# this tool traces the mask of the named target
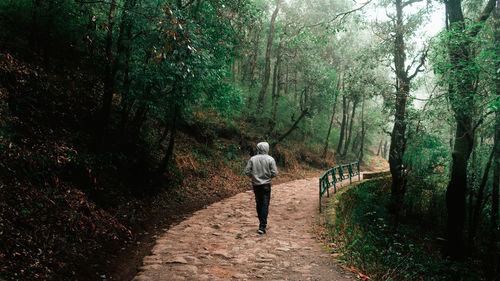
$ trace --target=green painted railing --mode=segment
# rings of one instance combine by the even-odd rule
[[[338,192],[337,191],[337,183],[342,184],[342,181],[348,178],[351,184],[352,182],[352,177],[358,176],[358,180],[360,180],[360,173],[359,162],[353,162],[353,163],[341,165],[332,168],[328,170],[320,177],[319,182],[319,210],[321,213],[321,200],[325,192],[327,193],[327,197],[329,197],[329,190],[332,186],[334,189],[334,193]]]

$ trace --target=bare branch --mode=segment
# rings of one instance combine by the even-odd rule
[[[386,6],[385,12],[386,16],[390,19],[391,19],[392,22],[395,22],[396,21],[396,17],[388,13],[387,7]]]
[[[402,4],[402,8],[403,8],[409,5],[419,2],[423,1],[421,0],[409,0],[407,1]]]
[[[368,1],[364,3],[359,7],[352,10],[337,14],[331,19],[327,21],[305,26],[304,27],[310,28],[315,27],[321,25],[326,25],[331,23],[340,17],[342,21],[347,15],[348,15],[362,9],[372,1],[373,0],[368,0]]]
[[[412,80],[418,73],[423,71],[423,69],[422,68],[425,63],[429,49],[429,46],[425,46],[421,56],[420,59],[420,63],[415,70],[413,74],[408,77],[409,80]]]
[[[482,116],[474,126],[472,130],[473,134],[479,126],[483,123],[486,118],[486,117],[495,112],[494,110],[491,111]]]

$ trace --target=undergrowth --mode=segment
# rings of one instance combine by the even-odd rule
[[[442,239],[436,231],[442,227],[426,227],[405,216],[401,218],[397,227],[394,226],[394,219],[388,212],[386,207],[390,198],[390,177],[384,177],[355,184],[330,199],[329,206],[324,219],[323,231],[327,234],[326,243],[332,251],[338,253],[334,256],[341,256],[348,264],[357,268],[375,280],[427,280],[431,281],[446,280],[483,280],[482,276],[476,269],[477,263],[470,260],[463,263],[453,262],[441,256]]]

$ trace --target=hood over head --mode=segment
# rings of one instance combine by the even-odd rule
[[[257,148],[258,154],[268,154],[269,150],[269,144],[266,142],[261,142],[257,144]]]

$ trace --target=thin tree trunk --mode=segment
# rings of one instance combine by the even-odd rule
[[[387,151],[388,141],[386,140],[384,141],[383,154],[383,158],[386,159],[387,159]]]
[[[260,38],[261,31],[260,28],[256,28],[256,32],[255,39],[253,45],[253,52],[250,65],[249,76],[249,91],[251,91],[254,85],[254,74],[258,55]],[[259,26],[263,26],[261,21]]]
[[[274,69],[273,90],[273,103],[271,120],[269,129],[268,134],[270,136],[275,128],[277,117],[277,111],[280,95],[282,82],[281,84],[281,75],[282,77],[281,70],[282,58],[281,51],[282,53],[282,48],[283,32],[280,36],[280,40],[277,51],[277,57],[276,64]]]
[[[363,162],[364,155],[365,137],[366,132],[364,115],[365,109],[365,99],[363,98],[362,108],[361,119],[361,140],[359,158],[358,162]]]
[[[356,153],[357,154],[359,158],[359,153],[357,153],[356,152],[359,143],[361,139],[361,133],[359,130],[354,133],[354,137],[352,137],[352,141],[351,150],[352,153]]]
[[[130,113],[132,104],[130,94],[131,79],[130,76],[130,63],[131,53],[130,42],[132,39],[132,23],[129,14],[129,10],[133,8],[136,4],[136,0],[127,0],[124,5],[124,9],[120,26],[120,31],[117,43],[117,58],[114,63],[113,68],[113,79],[115,79],[118,69],[123,63],[123,78],[122,97],[120,105],[120,112],[121,118],[119,127],[122,137],[125,132],[126,124],[128,120],[128,114]],[[122,59],[122,52],[124,57]]]
[[[287,96],[288,98],[289,92],[289,72],[288,61],[286,64],[285,84],[285,88],[284,90],[285,96]]]
[[[172,158],[177,130],[177,124],[180,107],[177,103],[175,103],[174,108],[174,114],[170,131],[169,143],[165,155],[160,164],[158,172],[161,173],[165,172]]]
[[[120,105],[122,109],[121,116],[121,123],[120,128],[124,131],[126,127],[129,120],[129,116],[132,111],[134,103],[136,99],[135,97],[130,97],[130,92],[131,91],[127,90],[127,96],[124,96]],[[143,66],[142,71],[142,75],[146,75],[147,66],[150,60],[151,56],[151,50],[147,50],[146,57]],[[150,95],[151,90],[150,86],[145,87],[143,86],[143,90],[146,96]],[[124,82],[130,86],[131,81],[127,76]],[[130,49],[129,47],[127,56],[130,56]],[[132,122],[133,125],[137,123]]]
[[[297,103],[298,96],[298,92],[297,81],[298,72],[297,68],[295,68],[294,77],[294,102]]]
[[[470,239],[471,243],[473,243],[479,222],[479,217],[482,212],[484,204],[483,200],[484,194],[484,189],[486,185],[491,165],[495,152],[493,148],[488,159],[483,176],[481,182],[479,186],[476,202],[473,209],[472,216],[472,224],[470,230]],[[471,210],[472,212],[472,205]]]
[[[342,146],[344,141],[344,137],[346,124],[347,114],[347,102],[345,92],[344,94],[344,90],[342,93],[342,120],[341,124],[339,140],[337,148],[337,152],[340,156],[341,154]]]
[[[114,79],[112,71],[112,57],[113,35],[114,22],[115,18],[116,4],[116,0],[111,0],[110,7],[108,15],[108,29],[106,37],[105,50],[105,64],[104,83],[103,100],[102,107],[100,113],[100,117],[99,122],[97,126],[97,132],[95,140],[95,148],[100,150],[105,133],[107,129],[110,117],[111,111],[112,99],[114,88]]]
[[[380,139],[377,151],[377,154],[375,155],[380,156],[382,152],[382,149],[383,139]]]
[[[280,8],[281,0],[277,0],[276,7],[272,15],[270,23],[270,28],[267,45],[266,50],[265,64],[264,81],[262,87],[260,91],[257,106],[258,104],[258,111],[261,111],[264,105],[265,98],[265,94],[269,83],[270,73],[271,66],[270,65],[271,54],[272,48],[272,44],[274,39],[275,27],[275,21],[278,14]]]
[[[273,146],[275,146],[285,139],[291,132],[296,129],[300,121],[305,117],[308,112],[308,109],[304,109],[306,110],[302,110],[301,114],[299,117],[290,128],[288,131],[281,136],[280,136],[276,142]]]
[[[347,154],[348,148],[350,144],[352,135],[352,128],[354,123],[355,113],[358,102],[359,102],[357,98],[353,101],[351,118],[350,119],[349,129],[344,148],[343,156],[345,157]]]
[[[326,138],[322,156],[323,158],[326,157],[329,144],[329,139],[333,125],[334,121],[335,112],[338,96],[337,92],[336,94],[335,92],[335,97],[334,102],[332,106],[332,113],[329,126],[328,132]]]

